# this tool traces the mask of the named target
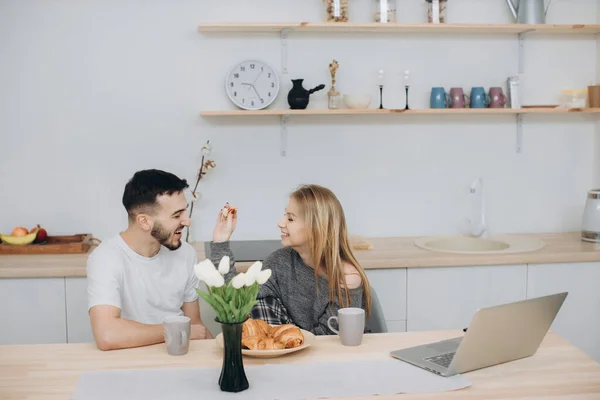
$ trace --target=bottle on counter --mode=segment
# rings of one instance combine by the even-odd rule
[[[447,17],[447,0],[425,0],[428,4],[428,23],[446,23]]]
[[[396,23],[396,0],[374,0],[374,21],[380,23]]]
[[[326,7],[327,18],[327,22],[348,22],[349,17],[348,6],[349,0],[322,0]]]

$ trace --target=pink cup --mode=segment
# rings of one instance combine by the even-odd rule
[[[501,87],[492,87],[489,91],[489,96],[491,100],[490,106],[488,107],[493,108],[503,108],[506,104],[506,97],[503,92]]]
[[[462,88],[451,88],[450,93],[450,108],[465,108],[466,104],[470,104],[470,100],[469,97],[465,94],[464,93]]]

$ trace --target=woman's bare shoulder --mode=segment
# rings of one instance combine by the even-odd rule
[[[348,289],[356,289],[362,285],[362,280],[360,275],[356,267],[351,264],[347,262],[343,262],[344,273],[345,285]]]

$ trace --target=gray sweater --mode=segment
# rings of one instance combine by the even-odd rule
[[[324,277],[318,276],[318,293],[315,279],[314,270],[305,264],[299,254],[291,248],[283,248],[276,251],[264,260],[262,269],[272,269],[272,277],[261,287],[258,295],[259,299],[271,296],[280,299],[287,311],[289,318],[298,326],[317,335],[327,335],[334,334],[327,325],[329,317],[336,315],[340,307],[339,302],[330,303],[328,299],[328,281]],[[363,291],[362,286],[355,289],[349,289],[351,302],[349,306],[363,308]]]

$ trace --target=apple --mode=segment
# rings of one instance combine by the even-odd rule
[[[34,243],[42,243],[46,241],[48,235],[46,230],[43,228],[38,224],[35,228],[34,228],[29,232],[33,232],[34,229],[38,229],[37,233],[36,238],[34,241]]]
[[[19,237],[25,236],[29,233],[27,229],[23,227],[15,227],[12,231],[12,236]]]

